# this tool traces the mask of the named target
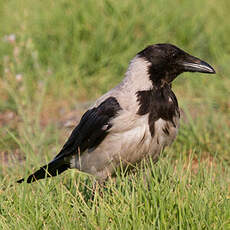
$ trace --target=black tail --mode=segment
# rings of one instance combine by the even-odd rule
[[[27,183],[30,183],[40,179],[42,179],[46,177],[51,177],[56,176],[60,174],[66,170],[70,168],[70,164],[62,159],[59,159],[52,161],[47,165],[43,166],[38,170],[34,173],[29,176],[27,180]],[[18,179],[17,183],[22,183],[24,180],[24,178],[19,180]]]

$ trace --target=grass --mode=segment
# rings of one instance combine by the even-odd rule
[[[230,197],[226,196],[228,189],[227,181],[229,181],[229,170],[219,165],[214,167],[214,163],[206,161],[199,162],[198,171],[194,173],[192,167],[192,158],[185,164],[183,160],[179,159],[175,165],[170,157],[163,157],[157,165],[150,165],[147,167],[151,169],[151,176],[146,180],[143,179],[143,171],[138,171],[138,173],[126,176],[120,173],[115,181],[109,181],[106,188],[102,191],[103,197],[99,196],[97,192],[94,201],[91,200],[91,190],[92,184],[91,180],[74,172],[67,172],[65,176],[61,176],[53,180],[48,180],[36,183],[32,187],[25,184],[10,187],[8,179],[3,180],[4,188],[6,195],[1,196],[1,226],[6,230],[10,226],[15,229],[118,229],[219,229],[226,229],[230,227],[229,216]]]
[[[230,48],[229,41],[230,33],[228,20],[230,2],[226,0],[182,1],[151,0],[136,1],[96,1],[91,0],[79,1],[31,1],[27,0],[15,1],[0,1],[1,24],[0,29],[0,177],[0,229],[188,229],[230,229],[230,174],[229,170],[230,156],[230,128],[229,115],[230,111],[229,94],[230,76],[229,61]],[[80,103],[93,100],[117,84],[122,78],[130,60],[135,54],[149,44],[170,42],[203,59],[215,67],[217,74],[212,76],[186,73],[176,79],[173,87],[184,113],[183,120],[178,137],[175,143],[163,153],[157,165],[147,163],[143,165],[144,169],[125,176],[123,172],[118,173],[117,179],[109,181],[101,196],[97,192],[93,202],[91,198],[92,178],[72,170],[58,177],[41,181],[32,185],[23,184],[17,185],[15,181],[51,159],[59,150],[71,130],[62,126],[73,110],[77,113],[76,122],[83,112]],[[146,182],[143,176],[148,167],[151,173]]]

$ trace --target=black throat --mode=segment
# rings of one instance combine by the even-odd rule
[[[182,73],[182,71],[180,72],[176,67],[165,64],[163,67],[159,68],[159,66],[151,65],[150,66],[148,70],[149,78],[153,85],[153,86],[160,87],[161,87],[166,84],[171,84],[171,83],[178,75]]]
[[[149,129],[152,137],[154,136],[155,132],[155,122],[160,118],[166,121],[170,121],[175,126],[176,126],[173,119],[176,116],[180,116],[177,99],[175,95],[171,89],[170,85],[166,83],[161,87],[156,87],[149,90],[139,91],[136,93],[137,97],[137,101],[139,102],[139,109],[137,113],[138,115],[142,115],[149,114],[148,121],[149,125]]]

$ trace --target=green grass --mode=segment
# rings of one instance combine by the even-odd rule
[[[230,108],[229,96],[230,74],[229,62],[230,54],[230,29],[228,21],[230,5],[228,0],[219,1],[215,0],[173,1],[159,0],[95,1],[91,0],[77,1],[40,1],[18,0],[6,1],[0,0],[0,162],[0,229],[230,229],[230,173],[229,169],[230,157],[230,124],[229,120]],[[169,42],[210,63],[217,70],[217,75],[207,75],[186,73],[176,79],[173,87],[184,113],[183,120],[178,137],[175,143],[163,153],[161,159],[156,165],[145,165],[152,170],[146,182],[143,178],[144,169],[125,176],[120,172],[117,179],[108,182],[106,188],[101,190],[102,196],[96,194],[93,202],[91,198],[92,190],[92,178],[72,170],[58,177],[29,185],[25,184],[17,185],[15,181],[51,159],[59,150],[70,131],[59,124],[72,111],[77,109],[80,114],[79,103],[97,98],[119,82],[122,78],[131,58],[148,44]]]
[[[188,160],[185,166],[184,160],[178,159],[176,166],[170,157],[163,157],[157,165],[149,165],[147,169],[153,169],[147,180],[142,177],[145,171],[139,170],[138,173],[125,176],[121,173],[115,181],[109,181],[106,187],[102,192],[103,196],[96,194],[94,200],[91,199],[92,189],[91,191],[92,183],[90,179],[71,171],[53,180],[48,180],[39,182],[32,185],[23,184],[19,186],[14,184],[14,181],[10,180],[11,187],[7,178],[3,180],[2,185],[4,190],[1,195],[0,199],[1,205],[1,226],[5,229],[11,228],[14,229],[226,229],[230,227],[229,213],[230,199],[228,195],[228,183],[230,174],[229,170],[222,165],[215,166],[211,163],[207,161],[201,162],[196,166],[200,169],[194,174],[192,167],[192,159]]]

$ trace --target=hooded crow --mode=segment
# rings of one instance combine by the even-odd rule
[[[163,149],[174,141],[178,131],[180,114],[177,99],[171,88],[172,81],[180,74],[184,72],[199,72],[203,73],[214,74],[215,70],[207,63],[189,54],[175,46],[170,44],[156,44],[149,46],[137,54],[131,61],[124,78],[121,83],[98,99],[88,110],[82,117],[79,123],[75,128],[59,153],[52,161],[35,172],[28,177],[27,182],[28,183],[47,177],[55,176],[70,168],[74,168],[93,175],[102,182],[109,176],[113,175],[117,167],[122,166],[134,165],[143,159],[149,157],[156,161]],[[22,179],[17,182],[20,183],[25,180]]]

